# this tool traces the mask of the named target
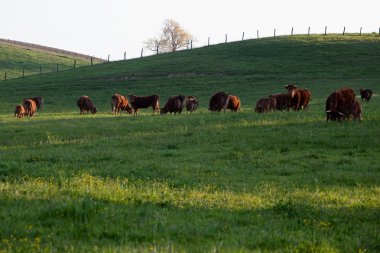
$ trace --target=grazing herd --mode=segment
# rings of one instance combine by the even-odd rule
[[[118,94],[114,94],[111,98],[111,107],[112,113],[117,115],[121,110],[136,115],[140,108],[147,108],[152,107],[153,113],[158,112],[162,114],[182,113],[184,108],[191,113],[198,109],[198,100],[193,96],[176,95],[170,97],[163,108],[159,108],[159,95],[141,96],[129,94],[129,101],[125,96]],[[282,93],[272,94],[267,97],[258,99],[255,108],[255,112],[260,113],[267,113],[273,111],[283,111],[293,109],[294,111],[307,110],[311,97],[311,92],[307,89],[299,89],[296,85],[290,84],[284,86],[288,93]],[[342,88],[333,92],[327,97],[325,110],[327,121],[339,121],[352,118],[360,121],[362,118],[362,110],[360,102],[356,99],[356,95],[353,89],[349,88]],[[224,92],[217,92],[210,98],[208,110],[213,111],[225,111],[228,109],[236,113],[241,107],[241,102],[238,96],[228,94]],[[23,98],[23,105],[17,105],[15,109],[14,117],[22,118],[24,116],[32,117],[37,110],[42,110],[44,102],[43,97],[34,97],[32,98]],[[89,113],[95,114],[97,110],[89,96],[82,96],[77,100],[77,104],[80,110],[80,114]],[[373,93],[371,89],[359,89],[362,101],[369,101]]]

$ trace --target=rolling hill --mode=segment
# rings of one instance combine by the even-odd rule
[[[0,80],[5,80],[5,72],[7,80],[25,76],[34,75],[39,75],[41,73],[57,72],[57,63],[58,65],[58,71],[68,70],[74,68],[74,61],[76,58],[76,67],[87,66],[91,64],[91,57],[63,50],[27,43],[22,42],[5,40],[1,39],[0,42]],[[93,64],[96,64],[102,62],[102,60],[94,57]]]
[[[380,87],[380,35],[364,35],[292,36],[243,41],[118,62],[105,63],[38,76],[33,76],[0,82],[0,252],[376,252],[380,250],[380,129],[379,91]],[[115,92],[123,94],[134,93],[138,95],[159,94],[161,108],[170,95],[180,94],[196,96],[200,102],[200,108],[192,114],[158,115],[144,108],[136,116],[125,114],[115,116],[111,112],[110,99]],[[334,90],[346,86],[351,87],[357,92],[359,88],[371,88],[375,94],[370,102],[362,102],[363,121],[326,122],[324,110],[326,97]],[[311,91],[312,99],[307,110],[258,114],[253,108],[258,98],[285,91],[284,84],[294,83]],[[219,90],[241,97],[242,107],[239,112],[212,113],[207,110],[209,97]],[[32,118],[13,118],[14,105],[22,102],[22,97],[45,96],[45,107]],[[96,114],[80,115],[75,101],[83,94],[89,95],[99,110]]]

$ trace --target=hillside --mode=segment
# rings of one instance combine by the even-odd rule
[[[380,246],[380,114],[378,93],[380,89],[380,35],[330,35],[281,37],[230,43],[125,61],[107,63],[38,76],[33,76],[0,82],[0,252],[237,252],[379,252]],[[193,95],[200,100],[200,108],[192,114],[158,115],[142,108],[137,116],[124,114],[114,116],[111,112],[110,99],[114,92],[140,95],[159,94],[161,108],[169,96],[176,94]],[[371,88],[375,93],[370,102],[362,102],[363,121],[326,122],[325,99],[333,90],[345,86],[352,87],[358,93],[359,87]],[[257,114],[253,108],[258,98],[274,93],[285,92],[284,85],[292,82],[309,89],[313,95],[308,110]],[[212,113],[207,110],[209,97],[218,90],[240,96],[243,107],[238,112]],[[13,116],[15,106],[28,96],[45,96],[45,107],[33,117],[18,119]],[[89,95],[99,110],[96,114],[80,115],[75,101],[83,94]]]
[[[252,107],[257,98],[271,93],[284,91],[283,85],[292,82],[311,89],[315,98],[325,97],[329,91],[341,86],[366,87],[376,89],[380,79],[380,39],[379,35],[348,36],[304,36],[282,37],[254,40],[224,44],[168,54],[124,61],[106,63],[95,66],[69,71],[49,74],[42,77],[34,76],[24,80],[15,80],[6,83],[0,82],[0,93],[8,95],[1,100],[1,109],[3,113],[12,109],[14,105],[23,97],[41,95],[46,97],[46,102],[52,105],[45,108],[57,111],[76,110],[75,101],[78,96],[86,94],[93,98],[101,111],[108,111],[109,98],[114,92],[142,94],[158,93],[162,101],[172,94],[182,93],[186,95],[194,95],[201,98],[201,106],[206,107],[208,96],[217,91],[224,90],[232,94],[239,92],[243,102],[243,107]],[[72,59],[58,57],[63,60],[67,60],[71,68]],[[60,103],[54,105],[58,98]],[[325,91],[326,86],[332,87]],[[266,89],[257,88],[262,86]],[[50,66],[54,69],[54,64]]]
[[[0,80],[5,80],[5,73],[7,73],[7,80],[23,76],[23,69],[24,71],[24,76],[34,75],[40,74],[40,66],[41,68],[41,73],[57,72],[57,63],[58,65],[58,70],[61,71],[71,69],[74,67],[74,59],[76,59],[76,67],[89,66],[91,57],[62,50],[27,43],[12,41],[0,40]],[[101,60],[97,58],[93,60],[93,64],[101,63]]]

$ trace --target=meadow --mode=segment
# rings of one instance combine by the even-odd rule
[[[0,252],[376,252],[380,251],[380,97],[376,94],[380,88],[380,37],[376,35],[320,36],[315,35],[272,38],[231,43],[132,60],[108,63],[67,71],[0,82],[0,235]],[[159,94],[162,107],[169,96],[180,93],[197,96],[201,108],[192,114],[170,115],[154,115],[151,110],[144,110],[137,116],[125,114],[115,116],[111,114],[110,97],[115,93],[144,95]],[[324,111],[325,98],[339,87],[351,87],[358,93],[359,88],[370,88],[376,93],[368,104],[363,102],[363,121],[326,122]],[[313,92],[309,110],[259,114],[253,112],[257,98],[285,91],[284,84],[294,83]],[[242,107],[240,112],[212,113],[207,111],[208,98],[219,90],[241,97]],[[14,106],[25,96],[45,96],[45,108],[34,117],[19,119],[13,117]],[[94,115],[80,115],[75,100],[85,94],[91,97],[99,111]]]

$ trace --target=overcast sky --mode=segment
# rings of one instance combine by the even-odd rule
[[[45,45],[105,58],[110,54],[112,60],[122,59],[125,51],[128,58],[134,58],[139,56],[144,43],[148,38],[159,36],[164,20],[170,18],[175,20],[183,27],[196,37],[198,41],[194,46],[204,46],[210,36],[212,44],[223,42],[226,33],[229,41],[240,40],[244,31],[246,38],[256,38],[256,31],[260,30],[260,37],[273,35],[274,27],[277,34],[289,34],[293,26],[295,33],[306,33],[310,25],[312,33],[324,33],[324,27],[328,25],[328,32],[342,32],[345,25],[347,32],[359,32],[361,26],[364,32],[379,32],[380,22],[380,0],[244,0],[197,0],[187,1],[165,0],[158,1],[136,0],[2,0],[0,6],[0,38],[15,40]]]

